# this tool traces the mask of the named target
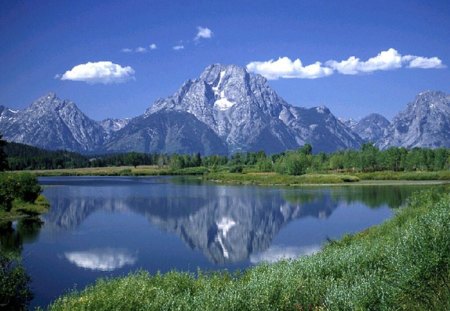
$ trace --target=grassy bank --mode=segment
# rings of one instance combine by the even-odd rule
[[[331,184],[349,182],[355,182],[359,181],[359,178],[355,176],[344,174],[306,174],[298,176],[288,175],[284,175],[272,172],[263,173],[251,172],[243,174],[241,173],[217,172],[219,173],[209,173],[203,176],[205,180],[207,180],[221,183],[234,184],[245,184],[268,185],[281,185],[292,186],[306,184]]]
[[[443,171],[422,171],[406,172],[384,171],[374,172],[358,173],[353,174],[358,177],[362,180],[435,180],[450,181],[450,170],[445,170]]]
[[[450,194],[438,194],[432,191],[426,191],[411,197],[408,207],[399,210],[395,217],[381,225],[373,227],[355,235],[345,237],[339,241],[329,243],[317,254],[289,261],[260,265],[237,274],[199,272],[197,277],[189,273],[174,272],[151,276],[146,272],[138,272],[122,278],[103,279],[81,291],[75,291],[60,298],[49,306],[50,310],[248,310],[377,310],[394,309],[417,310],[447,310],[450,306],[450,268]]]
[[[42,190],[35,175],[21,172],[19,173],[0,173],[0,222],[7,222],[18,218],[30,216],[36,216],[45,212],[48,210],[49,205],[46,199],[40,194]]]
[[[27,217],[31,217],[39,215],[47,212],[49,208],[49,203],[43,195],[39,195],[34,203],[26,202],[19,199],[15,199],[12,203],[12,207],[10,211],[0,210],[0,223],[5,222],[16,220],[20,218]]]
[[[119,166],[115,167],[103,167],[83,168],[65,169],[43,170],[36,170],[24,171],[26,172],[35,174],[38,176],[147,176],[170,175],[201,175],[209,171],[204,167],[197,167],[178,169],[172,169],[166,166],[162,167],[154,166],[139,166],[135,167],[131,166]]]
[[[348,174],[307,174],[299,176],[285,175],[272,172],[267,172],[263,173],[250,171],[244,171],[244,173],[229,173],[227,167],[221,167],[212,171],[205,167],[195,167],[179,169],[173,169],[168,167],[148,166],[140,166],[136,167],[128,166],[123,166],[119,167],[89,168],[45,170],[26,171],[35,174],[38,176],[149,176],[172,175],[185,175],[202,176],[202,179],[219,183],[238,184],[275,185],[289,185],[312,184],[330,184],[359,181],[359,178]]]
[[[172,175],[188,175],[201,176],[202,179],[214,182],[228,184],[243,184],[292,186],[310,184],[334,184],[365,181],[450,181],[450,170],[430,172],[426,171],[402,172],[387,171],[373,172],[337,172],[309,173],[297,176],[291,175],[281,174],[274,172],[258,172],[252,167],[245,167],[242,173],[236,173],[230,172],[228,166],[220,166],[213,169],[203,166],[178,169],[171,168],[167,166],[160,167],[156,166],[121,166],[117,167],[82,168],[72,169],[36,170],[26,172],[35,174],[38,176],[149,176]]]

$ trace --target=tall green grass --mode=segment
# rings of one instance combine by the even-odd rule
[[[251,173],[251,172],[242,174],[240,173],[218,172],[216,173],[210,173],[204,176],[204,179],[222,183],[237,184],[275,185],[286,185],[291,186],[309,184],[332,184],[348,182],[355,182],[359,181],[359,178],[355,176],[342,174],[306,174],[298,176],[278,174],[279,173]]]
[[[407,208],[402,208],[394,218],[382,224],[359,233],[328,244],[319,253],[292,261],[284,261],[273,264],[262,264],[240,273],[231,274],[226,272],[206,273],[199,271],[197,276],[190,273],[174,272],[150,276],[145,270],[121,278],[103,279],[81,291],[74,291],[58,299],[48,308],[52,310],[283,310],[448,310],[450,306],[450,268],[450,194],[438,194],[430,190],[413,196]]]
[[[354,173],[362,180],[450,180],[450,170],[445,170],[441,171],[405,171],[401,172],[389,171],[366,172],[364,173]]]

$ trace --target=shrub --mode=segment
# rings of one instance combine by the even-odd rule
[[[11,210],[14,199],[18,199],[25,202],[33,203],[37,198],[41,192],[41,187],[38,183],[37,179],[34,175],[27,173],[14,174],[0,173],[0,209],[1,209],[7,212]]]
[[[265,159],[257,162],[257,167],[258,171],[263,172],[269,172],[273,171],[273,165],[271,160],[269,159]]]
[[[11,210],[12,206],[12,202],[15,198],[14,193],[15,195],[14,186],[14,181],[11,175],[11,174],[0,173],[0,209],[4,211],[8,212]]]
[[[15,184],[14,188],[15,192],[15,197],[23,201],[33,203],[37,198],[42,191],[41,187],[38,183],[36,176],[28,173],[22,173],[14,175]]]
[[[19,260],[12,255],[6,252],[0,251],[0,308],[6,310],[24,310],[33,297],[29,287],[29,278]]]
[[[241,165],[233,165],[235,166],[231,166],[229,170],[230,173],[242,173],[243,171],[243,166]]]

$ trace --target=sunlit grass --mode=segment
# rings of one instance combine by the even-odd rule
[[[239,184],[275,185],[283,185],[292,186],[306,184],[331,184],[349,182],[355,182],[360,181],[358,177],[345,174],[306,174],[298,176],[286,175],[271,172],[267,173],[250,172],[248,173],[235,173],[222,172],[218,173],[210,173],[205,175],[205,179],[222,183]]]
[[[40,176],[147,176],[170,175],[193,175],[202,176],[203,179],[220,183],[237,184],[274,185],[290,186],[310,184],[333,184],[355,182],[367,180],[388,181],[386,180],[399,181],[430,181],[434,180],[445,181],[450,181],[450,171],[424,172],[426,171],[408,172],[380,171],[381,172],[352,172],[346,173],[340,172],[308,173],[300,176],[286,175],[273,172],[259,172],[253,167],[249,166],[244,168],[242,173],[231,173],[228,166],[221,166],[210,168],[202,166],[198,167],[191,167],[180,169],[174,169],[167,166],[154,166],[139,166],[135,167],[131,166],[107,167],[67,169],[43,170],[39,170],[27,171]]]
[[[446,170],[442,171],[419,171],[407,172],[385,171],[374,172],[358,173],[354,174],[362,180],[450,180],[450,170]]]
[[[22,217],[35,216],[42,214],[47,212],[50,206],[48,201],[43,195],[39,195],[34,203],[27,202],[17,199],[13,201],[11,210],[7,212],[0,209],[0,222],[10,221],[15,220]]]

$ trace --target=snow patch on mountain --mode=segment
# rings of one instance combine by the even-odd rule
[[[220,94],[219,99],[216,100],[214,104],[214,107],[218,109],[218,110],[225,111],[229,109],[235,105],[235,102],[232,102],[225,97],[225,91],[221,91]]]

